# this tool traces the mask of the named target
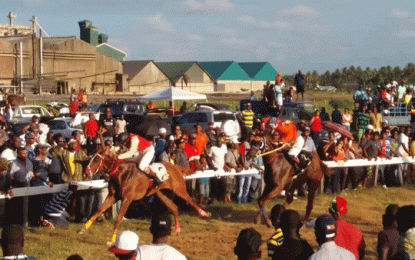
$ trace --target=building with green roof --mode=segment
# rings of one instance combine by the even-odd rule
[[[172,86],[180,87],[187,90],[202,93],[210,93],[214,91],[215,79],[202,67],[197,62],[191,61],[185,62],[155,62],[155,64],[169,79]]]
[[[255,81],[274,81],[276,77],[277,73],[277,72],[272,65],[268,62],[240,62],[238,63],[245,72],[249,75],[250,79],[254,80]]]
[[[126,61],[125,60],[127,56],[127,53],[119,49],[112,46],[107,43],[102,43],[96,46],[97,52],[108,57],[110,57],[120,62]]]

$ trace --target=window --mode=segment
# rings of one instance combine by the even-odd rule
[[[62,130],[66,129],[66,123],[63,121],[59,120],[56,120],[48,122],[48,124],[50,128],[50,130]]]
[[[191,124],[204,123],[208,122],[208,118],[206,114],[207,113],[190,113],[182,116],[179,121],[180,121],[180,124]]]
[[[231,113],[216,113],[214,114],[213,115],[213,121],[216,122],[224,122],[228,120],[235,120],[235,116]]]

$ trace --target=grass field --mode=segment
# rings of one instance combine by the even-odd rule
[[[203,219],[197,216],[194,211],[181,211],[180,219],[182,226],[182,233],[171,235],[170,244],[186,255],[187,259],[236,259],[233,252],[237,236],[240,230],[247,227],[254,227],[261,233],[264,240],[268,239],[274,231],[264,225],[257,225],[253,224],[254,217],[257,211],[257,205],[254,203],[242,205],[215,203],[205,208],[212,213],[212,219]],[[81,224],[72,224],[65,228],[57,228],[53,230],[42,228],[26,229],[25,252],[40,259],[66,259],[70,254],[78,253],[86,259],[115,259],[107,250],[106,243],[109,239],[112,231],[113,220],[102,223],[96,223],[83,235],[78,235],[76,231],[81,228]],[[376,259],[376,253],[377,233],[382,229],[381,222],[381,217],[387,205],[394,203],[400,205],[415,204],[414,188],[395,188],[385,189],[377,186],[376,188],[348,191],[345,196],[349,204],[346,220],[360,227],[363,232],[367,247],[366,252],[367,259]],[[150,219],[139,220],[131,219],[122,223],[120,230],[133,230],[140,236],[140,245],[151,242],[151,235],[149,231]],[[329,202],[335,197],[332,195],[320,195],[316,197],[312,218],[328,212]],[[301,235],[317,250],[317,245],[313,231],[310,227],[301,229]],[[304,217],[306,199],[299,199],[294,201],[290,208],[295,209]],[[277,203],[282,203],[283,199],[276,199],[266,204],[268,212]],[[263,259],[266,259],[266,247],[263,247]]]

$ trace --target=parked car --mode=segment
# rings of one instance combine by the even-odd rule
[[[214,123],[213,127],[223,127],[225,134],[229,137],[239,137],[241,132],[239,124],[237,119],[234,113],[230,111],[192,111],[190,112],[184,113],[181,117],[177,119],[177,123],[172,126],[178,125],[181,127],[182,133],[190,135],[195,132],[195,124],[201,124],[205,130],[210,122]]]
[[[195,103],[194,106],[194,110],[197,111],[207,110],[211,111],[216,110],[223,111],[227,111],[236,112],[232,108],[227,105],[223,104],[215,103]]]
[[[24,123],[28,123],[27,124],[31,122],[33,116],[36,115],[40,118],[39,122],[46,122],[54,118],[49,113],[44,107],[35,105],[22,105],[18,106],[13,106],[12,109],[13,113],[12,122],[16,123],[17,124]]]
[[[72,137],[72,133],[77,130],[83,132],[83,128],[75,128],[70,125],[73,121],[73,119],[69,118],[57,118],[52,120],[51,120],[46,123],[49,127],[49,130],[54,132],[56,134],[61,134],[65,139],[70,140]],[[81,145],[83,145],[87,142],[83,134],[81,136]]]

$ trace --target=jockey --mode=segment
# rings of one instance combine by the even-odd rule
[[[281,139],[281,140],[283,143],[287,143],[293,141],[295,141],[297,138],[297,130],[295,124],[289,120],[285,120],[285,121],[279,124],[278,125],[276,129],[277,132],[279,132]]]
[[[310,135],[310,129],[309,127],[305,127],[305,128],[301,135],[299,135],[296,139],[294,144],[290,149],[287,154],[287,158],[290,163],[294,166],[295,170],[295,174],[301,173],[305,172],[308,167],[311,164],[312,154],[304,150],[305,145],[307,137]],[[302,158],[306,160],[305,162],[301,162],[299,158]],[[300,152],[302,155],[303,153],[306,158],[299,156]]]
[[[153,172],[149,166],[155,154],[155,149],[153,145],[146,139],[138,135],[125,133],[118,134],[118,141],[120,148],[124,147],[128,149],[127,152],[123,153],[118,156],[118,159],[122,160],[123,159],[132,159],[137,162],[138,168],[154,181],[156,185],[160,184],[161,182],[154,171]]]

